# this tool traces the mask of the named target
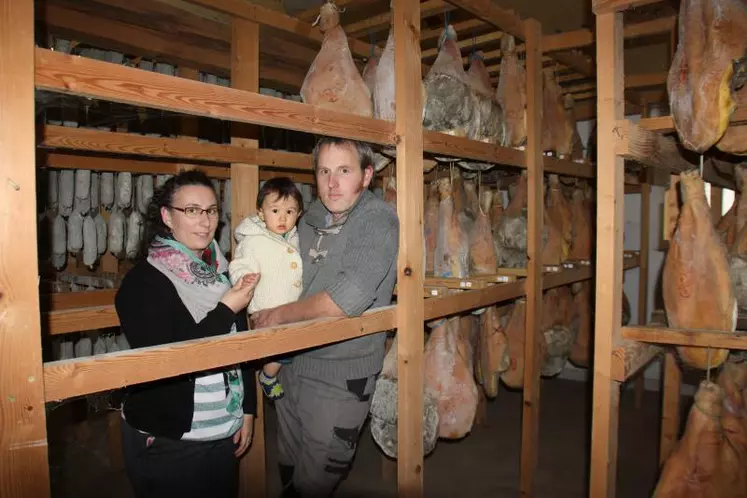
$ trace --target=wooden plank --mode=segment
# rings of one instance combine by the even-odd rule
[[[257,23],[235,17],[232,22],[231,67],[231,86],[237,89],[257,93],[259,89],[259,41],[260,28]],[[239,497],[244,498],[265,498],[267,494],[267,477],[264,408],[265,396],[256,379],[254,386],[247,386],[247,390],[254,388],[257,398],[257,412],[255,416],[253,438],[251,446],[240,462]],[[237,226],[248,216],[256,213],[256,201],[259,188],[259,171],[257,165],[234,161],[231,165],[231,235]],[[232,144],[235,148],[256,151],[258,146],[256,127],[244,124],[234,124],[232,128]],[[236,250],[236,240],[231,236],[231,254]]]
[[[196,340],[125,351],[81,359],[52,362],[44,364],[45,401],[54,401],[184,374],[249,361],[363,336],[393,328],[395,324],[395,308],[392,306],[378,309],[355,318],[328,318]],[[38,478],[38,468],[34,476]]]
[[[463,32],[487,27],[488,25],[479,19],[471,19],[459,22],[452,24],[452,26],[459,36],[463,38]],[[442,24],[440,27],[432,28],[421,31],[421,42],[428,41],[439,38],[444,28]]]
[[[622,327],[622,337],[632,340],[658,344],[665,344],[681,346],[704,347],[743,350],[747,350],[747,332],[741,331],[736,332],[707,330],[685,329],[645,326],[632,327]]]
[[[592,0],[592,8],[594,13],[598,16],[601,14],[621,12],[630,9],[663,1],[661,0]]]
[[[454,295],[429,299],[425,300],[424,305],[424,320],[431,320],[460,313],[471,310],[514,299],[525,295],[523,279],[515,282],[504,284],[494,285],[482,290],[466,291],[460,292]]]
[[[522,416],[521,461],[519,490],[521,496],[533,496],[534,488],[534,477],[538,459],[540,400],[540,374],[543,358],[539,351],[538,337],[542,333],[541,324],[543,297],[542,237],[543,225],[544,203],[543,167],[544,163],[541,144],[542,138],[542,90],[543,86],[542,63],[542,28],[539,22],[533,19],[527,19],[524,23],[524,32],[526,36],[527,133],[526,156],[528,176],[527,249],[527,278],[525,283],[526,299],[526,316]]]
[[[628,75],[625,79],[625,89],[634,88],[639,88],[662,85],[666,85],[667,73],[665,72],[656,72],[652,73],[644,73]]]
[[[647,130],[656,131],[663,133],[675,132],[674,122],[672,116],[661,116],[659,117],[642,119],[638,121],[638,126]],[[734,112],[730,118],[730,124],[742,125],[747,124],[747,106],[739,106]]]
[[[566,32],[542,36],[543,52],[547,53],[550,52],[575,49],[593,45],[594,43],[594,35],[592,31],[587,29],[582,29]],[[626,25],[624,29],[624,37],[626,40],[672,32],[676,25],[676,16],[668,16],[662,18]],[[630,77],[626,75],[626,79]]]
[[[388,145],[395,145],[393,123],[323,109],[297,102],[174,77],[72,56],[37,47],[35,54],[36,66],[36,86],[40,89],[193,115],[295,130],[316,134],[330,135]]]
[[[518,14],[508,9],[503,8],[488,0],[446,0],[454,5],[468,12],[474,16],[521,40],[526,39],[524,22]]]
[[[657,346],[633,341],[618,340],[613,350],[611,360],[611,376],[614,381],[621,383],[625,382],[647,367],[653,360],[659,356],[661,352],[661,348]]]
[[[397,267],[399,293],[397,299],[397,321],[398,349],[397,353],[398,397],[397,403],[398,415],[397,495],[404,498],[419,498],[423,496],[423,423],[424,301],[422,297],[424,270],[422,251],[423,223],[423,146],[421,76],[419,68],[420,56],[420,5],[418,0],[392,0],[392,10],[395,47],[395,87],[396,133],[398,137],[396,171],[397,191],[409,194],[397,196],[397,211],[400,222],[399,248]]]
[[[182,138],[154,137],[130,133],[122,133],[83,128],[75,128],[62,126],[46,125],[40,146],[59,149],[89,151],[114,154],[122,154],[193,161],[205,161],[226,163],[235,162],[242,162],[278,168],[288,168],[302,170],[313,170],[312,157],[306,154],[265,149],[248,149],[235,145],[199,142]]]
[[[68,309],[57,311],[52,311],[41,314],[41,319],[45,329],[49,335],[61,335],[90,330],[113,327],[119,326],[119,319],[113,304],[102,306],[91,306],[74,309]]]
[[[683,156],[684,150],[672,139],[655,132],[647,130],[625,119],[621,119],[615,125],[614,132],[617,137],[614,146],[614,151],[623,158],[636,161],[648,166],[678,173],[697,167],[696,163]]]
[[[0,0],[0,102],[0,176],[2,180],[2,194],[0,200],[0,355],[0,496],[13,498],[50,496],[50,485],[46,420],[42,376],[42,359],[38,283],[35,165],[34,78],[33,70],[34,16],[33,1]]]
[[[344,30],[346,34],[349,38],[359,38],[371,33],[388,29],[392,23],[391,16],[391,12],[384,12],[384,13],[370,17],[354,23],[345,25]],[[441,0],[428,0],[420,4],[420,17],[425,18],[438,14],[453,11],[456,7]]]
[[[179,121],[179,133],[180,138],[186,138],[197,141],[199,134],[199,117],[191,116],[183,116]],[[176,73],[178,77],[184,78],[196,81],[200,81],[200,71],[196,69],[184,66],[177,67]],[[148,4],[158,5],[158,2],[149,1]]]
[[[620,389],[612,374],[612,353],[619,336],[622,299],[622,285],[624,209],[624,160],[615,154],[615,126],[624,113],[623,24],[622,14],[603,14],[596,17],[597,54],[598,110],[597,204],[596,297],[593,379],[593,405],[591,447],[590,495],[595,498],[615,498],[616,481],[619,401]]]
[[[181,66],[195,67],[226,77],[229,64],[229,57],[227,53],[212,49],[185,44],[174,37],[160,32],[62,7],[49,2],[42,2],[40,6],[40,18],[53,34],[75,38],[74,39],[126,53],[131,53],[150,58],[157,58],[161,61]]]
[[[307,9],[298,14],[296,17],[306,22],[313,22],[319,14],[319,5],[315,5]],[[372,0],[336,0],[335,3],[339,8],[343,8],[349,4],[353,3],[357,6],[363,3],[367,3]]]
[[[203,6],[229,14],[235,17],[251,21],[304,38],[314,41],[321,45],[323,37],[318,28],[297,18],[275,11],[266,7],[241,0],[187,0],[191,3]],[[371,55],[372,45],[353,38],[348,38],[349,46],[352,54],[365,59]],[[378,46],[373,46],[374,55],[380,55],[381,50]]]
[[[670,351],[665,354],[663,368],[662,416],[661,421],[661,431],[659,451],[659,460],[662,466],[673,450],[678,440],[680,421],[680,393],[682,372],[677,362],[675,351]]]
[[[96,171],[126,172],[152,174],[174,174],[185,168],[186,164],[152,160],[148,161],[136,160],[113,157],[85,156],[74,154],[68,154],[52,152],[43,153],[42,165],[56,169],[88,169]],[[191,165],[193,169],[199,169],[212,178],[226,179],[230,177],[230,171],[227,167],[213,166]]]
[[[503,33],[499,31],[496,31],[475,37],[474,40],[470,37],[457,42],[457,46],[461,51],[470,49],[474,46],[477,46],[498,41],[502,38]],[[437,46],[436,48],[429,49],[422,51],[421,56],[423,59],[436,57],[439,50]]]
[[[88,306],[98,306],[113,305],[117,289],[106,289],[102,290],[77,292],[58,292],[40,295],[40,306],[43,311],[59,311],[80,308]]]

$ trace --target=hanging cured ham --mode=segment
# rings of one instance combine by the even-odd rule
[[[495,97],[495,92],[490,82],[490,76],[484,64],[482,52],[476,52],[472,57],[471,63],[468,72],[468,82],[476,97],[477,110],[480,125],[473,139],[494,144],[501,144],[504,139],[504,129],[502,111]]]
[[[498,395],[500,374],[510,367],[510,358],[508,348],[508,340],[505,334],[505,330],[512,311],[512,305],[506,306],[490,306],[480,316],[479,357],[477,361],[477,376],[483,386],[486,395],[490,398],[494,398]]]
[[[569,255],[567,259],[576,261],[581,260],[591,260],[594,237],[593,230],[594,216],[593,211],[589,211],[590,203],[585,203],[585,192],[580,188],[575,188],[572,193],[571,212],[571,219],[573,236]]]
[[[582,147],[580,147],[580,136],[577,131],[576,120],[574,113],[574,108],[575,104],[573,96],[569,93],[562,98],[564,111],[563,114],[564,118],[558,146],[558,153],[559,157],[567,158],[571,157],[574,159],[582,157]],[[577,157],[572,157],[575,150]],[[557,79],[555,83],[557,86]]]
[[[434,275],[442,277],[455,277],[462,278],[469,275],[469,254],[468,239],[460,219],[459,213],[455,208],[453,184],[449,178],[442,178],[437,181],[440,200],[438,222],[438,233],[434,256]]]
[[[479,125],[473,93],[468,83],[466,74],[463,68],[461,53],[456,43],[458,35],[450,24],[439,37],[439,53],[424,80],[426,95],[424,107],[423,124],[424,128],[457,136],[472,138],[476,136]]]
[[[736,194],[732,205],[728,211],[720,219],[716,227],[717,232],[727,247],[731,248],[735,241],[737,230],[736,231],[737,215],[737,207],[740,198],[739,194]]]
[[[438,409],[438,434],[440,438],[451,439],[458,439],[467,435],[472,428],[478,404],[478,389],[473,376],[474,367],[472,346],[460,330],[460,318],[443,319],[431,332],[425,348],[425,365],[424,372],[426,388],[436,400]]]
[[[543,358],[543,363],[541,369],[541,376],[553,376],[559,374],[563,369],[574,344],[576,329],[572,324],[574,315],[573,296],[569,287],[559,287],[546,291],[543,300],[543,317],[541,326],[542,334],[538,350]]]
[[[509,147],[520,147],[526,143],[526,77],[524,68],[517,56],[514,36],[504,34],[501,40],[501,51],[503,55],[501,62],[499,78],[496,93],[496,97],[502,111],[505,130],[503,145]]]
[[[374,95],[374,91],[376,78],[376,74],[378,62],[376,56],[372,54],[368,59],[362,71],[362,78],[367,87],[371,93],[372,97]],[[375,100],[374,103],[375,106]]]
[[[683,201],[676,229],[670,243],[663,270],[663,296],[668,321],[671,327],[687,329],[707,329],[727,332],[732,332],[736,329],[737,309],[734,288],[730,276],[726,248],[715,231],[709,206],[706,199],[703,181],[696,170],[681,173],[680,180]],[[709,365],[707,348],[678,347],[679,355],[686,364],[697,368],[706,369]],[[710,366],[715,367],[723,363],[729,353],[728,349],[711,350]]]
[[[510,363],[507,369],[501,373],[500,379],[508,386],[512,388],[519,388],[523,386],[524,368],[524,357],[526,309],[526,299],[520,298],[515,303],[508,323],[505,329],[505,334],[508,341],[508,354],[510,359]]]
[[[492,275],[496,273],[498,263],[494,244],[489,215],[493,198],[493,192],[488,189],[484,189],[480,194],[480,204],[478,208],[478,213],[470,235],[469,251],[471,273],[475,275]]]
[[[543,151],[553,151],[559,154],[564,147],[564,138],[568,131],[566,127],[565,110],[561,88],[556,80],[554,68],[546,68],[543,72],[543,101],[542,124],[542,147]],[[570,155],[570,149],[566,151]]]
[[[504,203],[503,194],[501,190],[500,191],[500,184],[493,193],[493,199],[491,205],[490,217],[491,223],[491,228],[494,234],[495,233],[499,224],[504,211]]]
[[[398,440],[397,434],[398,414],[397,406],[398,386],[397,363],[397,336],[394,340],[384,359],[382,370],[378,377],[370,408],[371,418],[370,426],[373,439],[386,455],[392,458],[397,458]],[[434,450],[438,439],[438,410],[435,399],[430,391],[424,387],[423,436],[423,448],[425,456]]]
[[[426,202],[424,212],[424,234],[426,257],[426,267],[425,272],[429,275],[434,275],[434,268],[435,252],[437,244],[439,228],[439,210],[440,202],[437,182],[431,182],[428,186],[428,194],[426,197]]]
[[[526,267],[526,241],[527,221],[526,217],[527,201],[527,185],[526,172],[522,172],[518,180],[512,196],[507,207],[498,221],[494,234],[497,254],[500,258],[499,267],[520,268]]]
[[[547,212],[549,218],[554,225],[560,229],[562,245],[562,261],[568,260],[574,236],[573,229],[572,209],[570,204],[565,198],[562,192],[558,175],[550,174],[548,180]]]
[[[577,321],[576,337],[570,353],[570,360],[576,365],[582,367],[588,367],[590,363],[589,359],[591,355],[591,342],[593,326],[593,297],[591,281],[586,281],[574,283],[571,288],[573,293],[573,305]]]
[[[652,498],[725,498],[736,495],[722,494],[718,491],[717,475],[723,438],[720,421],[722,410],[723,390],[714,383],[702,381],[695,397],[695,403],[691,409],[683,437],[665,463],[658,483]]]
[[[388,203],[396,211],[397,209],[397,197],[396,182],[396,178],[390,176],[383,179],[383,197],[384,201]]]
[[[733,70],[733,61],[743,57],[747,48],[747,4],[742,0],[682,0],[680,4],[678,27],[678,45],[668,74],[667,83],[671,111],[680,140],[687,149],[702,153],[718,142],[724,135],[730,118],[736,107],[734,95],[730,87]]]
[[[717,483],[720,487],[721,496],[732,498],[747,498],[747,407],[745,403],[745,399],[747,384],[747,364],[743,362],[739,363],[728,362],[719,375],[718,384],[724,392],[724,401],[721,421],[724,437],[718,471]]]
[[[395,110],[395,81],[394,58],[394,36],[393,29],[390,30],[385,47],[381,54],[374,77],[373,97],[374,109],[374,117],[378,119],[394,122],[396,117]]]
[[[740,155],[747,155],[747,131],[744,126],[739,126],[729,125],[726,130],[723,137],[717,142],[716,147],[722,151],[733,154]],[[742,109],[747,108],[747,85],[743,82],[747,73],[747,57],[744,57],[739,63],[735,63],[735,74],[732,78],[732,87],[736,90],[735,100],[737,109]]]
[[[340,24],[339,11],[335,4],[329,1],[321,7],[319,21],[321,31],[324,35],[322,46],[307,73],[301,88],[300,95],[305,103],[337,111],[369,117],[373,116],[373,106],[370,92],[354,63],[348,44],[347,38]]]
[[[543,222],[544,224],[543,231],[547,234],[545,239],[542,242],[542,251],[541,256],[543,265],[550,265],[557,266],[562,264],[565,260],[564,254],[568,253],[568,245],[564,240],[562,229],[562,224],[556,223],[550,215],[550,208],[546,206],[544,212]]]

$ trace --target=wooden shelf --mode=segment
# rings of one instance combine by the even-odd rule
[[[673,139],[646,129],[626,119],[616,121],[615,130],[616,141],[615,150],[617,155],[626,159],[636,161],[644,165],[677,173],[698,167],[694,155],[680,147]],[[688,160],[684,155],[691,156],[693,160]]]
[[[243,332],[155,347],[143,348],[78,359],[44,363],[45,401],[54,401],[119,388],[125,386],[253,360],[362,336],[395,328],[395,306],[390,306],[366,313],[360,317],[324,319]]]
[[[41,314],[42,326],[42,330],[46,329],[49,335],[59,335],[92,330],[119,326],[119,319],[113,304],[102,306],[94,306],[47,312]]]
[[[678,329],[662,327],[645,327],[622,327],[622,336],[627,339],[649,343],[699,347],[722,348],[726,349],[747,350],[747,332],[741,330],[734,333],[728,333],[716,331]]]
[[[613,349],[611,362],[612,374],[611,373],[612,380],[619,382],[625,382],[641,370],[650,364],[663,351],[659,346],[632,341],[623,340]]]

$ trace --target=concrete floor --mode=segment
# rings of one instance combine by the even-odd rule
[[[504,390],[488,406],[488,426],[475,427],[465,439],[455,442],[440,441],[432,455],[426,459],[424,476],[425,496],[431,498],[491,496],[497,498],[518,496],[521,425],[521,393]],[[578,382],[556,379],[542,381],[539,453],[535,498],[579,498],[587,496],[589,457],[588,453],[591,421],[589,385]],[[113,498],[132,498],[125,474],[110,463],[106,431],[106,416],[93,416],[86,427],[66,431],[63,438],[58,430],[50,430],[50,454],[53,498],[87,498],[107,495]],[[656,482],[660,400],[658,392],[645,392],[642,409],[635,409],[633,391],[623,392],[621,403],[618,482],[617,497],[622,498],[638,498],[650,496]],[[367,430],[363,434],[352,472],[336,494],[337,498],[379,498],[396,496],[396,480],[383,478],[381,454]],[[280,486],[276,471],[276,455],[274,411],[269,407],[267,421],[268,497],[277,497]],[[689,399],[682,402],[689,407]]]

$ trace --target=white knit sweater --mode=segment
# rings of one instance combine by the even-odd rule
[[[296,301],[302,292],[302,260],[299,253],[299,241],[296,226],[284,238],[268,230],[264,222],[256,215],[245,218],[236,229],[234,234],[238,243],[233,259],[229,265],[230,281],[235,284],[244,274],[256,272],[260,274],[260,279],[248,308],[249,314],[259,310],[269,308]]]

